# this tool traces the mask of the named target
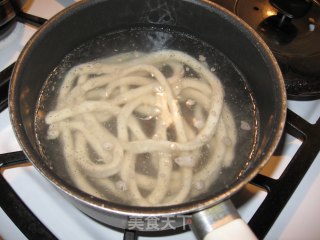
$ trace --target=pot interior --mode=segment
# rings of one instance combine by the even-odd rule
[[[253,177],[271,155],[280,137],[284,122],[285,102],[285,94],[282,79],[274,60],[260,39],[248,29],[237,19],[218,7],[212,7],[200,1],[165,1],[160,3],[156,1],[110,0],[108,1],[84,1],[69,8],[59,14],[42,27],[27,45],[19,59],[13,76],[10,88],[10,112],[12,123],[19,141],[26,154],[37,168],[48,178],[60,188],[82,201],[92,201],[84,194],[76,190],[50,170],[39,147],[34,125],[39,95],[48,76],[59,64],[64,57],[82,44],[95,37],[108,33],[113,33],[130,29],[152,29],[164,33],[162,41],[167,41],[166,34],[173,30],[201,40],[216,49],[232,63],[241,74],[251,90],[255,105],[259,112],[259,133],[255,143],[255,155],[247,164],[242,163],[234,164],[233,169],[236,169],[236,173],[224,179],[224,186],[200,199],[195,199],[194,202],[181,204],[176,209],[164,207],[160,208],[165,212],[176,211],[187,212],[211,205],[229,196]],[[136,210],[127,206],[121,206],[121,211],[135,212]],[[236,70],[234,76],[238,76]]]

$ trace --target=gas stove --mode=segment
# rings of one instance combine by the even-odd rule
[[[0,183],[1,194],[0,203],[0,239],[72,239],[134,239],[135,235],[131,231],[126,232],[103,225],[93,220],[82,213],[67,201],[25,160],[11,128],[7,106],[7,94],[8,84],[13,65],[23,47],[30,38],[45,21],[66,7],[75,2],[71,0],[34,0],[32,1],[20,1],[23,7],[9,25],[0,27],[0,132],[0,164],[1,168]],[[292,88],[292,81],[288,83],[290,75],[283,69],[286,82],[291,100],[288,103],[288,115],[285,132],[277,150],[261,173],[232,198],[242,217],[260,239],[317,239],[320,235],[320,230],[318,226],[320,211],[319,203],[320,199],[320,157],[318,153],[320,146],[320,103],[319,96],[315,93],[319,82],[312,81],[311,87],[303,84]],[[195,238],[191,230],[180,230],[169,232],[137,233],[139,240],[174,239],[194,240]],[[243,15],[242,5],[244,1],[217,0],[216,2],[236,13],[256,29],[260,25],[249,17]],[[247,5],[254,14],[267,8],[275,14],[276,8],[257,0]],[[320,31],[319,19],[314,19],[314,31]],[[301,72],[293,74],[301,76]],[[279,61],[281,66],[281,58],[277,58]],[[318,4],[315,0],[312,4]]]

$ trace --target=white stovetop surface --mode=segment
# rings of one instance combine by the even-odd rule
[[[49,229],[59,239],[123,239],[123,233],[108,228],[87,217],[66,201],[61,196],[32,166],[27,166],[5,170],[3,174],[6,179],[33,212]],[[285,208],[269,232],[265,239],[306,239],[311,240],[319,239],[320,235],[319,221],[320,217],[320,155],[318,155],[314,162]],[[13,34],[0,41],[0,71],[15,61],[24,45],[36,30],[34,27],[18,23]],[[272,157],[262,173],[277,179],[281,174],[294,154],[302,143],[288,134],[285,139],[285,146],[280,157]],[[245,222],[250,219],[265,197],[266,193],[252,186],[248,185],[239,193],[233,199],[235,203],[243,203],[238,209]],[[29,2],[25,10],[29,13],[48,19],[65,7],[75,2],[71,0],[34,0]],[[0,114],[0,153],[21,150],[14,136],[9,120],[8,109]],[[289,108],[311,123],[315,122],[320,117],[320,100],[304,102],[289,101]],[[24,235],[18,230],[4,212],[0,208],[0,239],[26,239]],[[169,240],[177,239],[194,240],[195,238],[192,232],[187,232],[165,237],[152,236],[146,237],[139,237],[139,240],[156,240],[160,239]]]

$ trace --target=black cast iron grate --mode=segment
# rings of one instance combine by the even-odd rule
[[[250,183],[266,191],[268,194],[249,222],[249,225],[259,239],[263,239],[266,235],[285,206],[316,157],[320,148],[320,117],[315,124],[311,124],[292,111],[288,109],[287,119],[285,132],[302,141],[302,144],[293,157],[279,179],[276,180],[266,176],[258,174]],[[28,239],[57,239],[47,228],[28,208],[7,182],[4,177],[0,173],[0,187],[1,191],[0,206],[7,215]],[[8,107],[8,90],[10,78],[14,65],[14,63],[0,73],[0,110],[1,112]],[[16,167],[23,163],[27,163],[28,161],[22,151],[0,154],[0,171],[7,167]],[[18,21],[36,26],[42,25],[46,20],[26,13],[18,12],[17,17]],[[123,237],[126,239],[136,239],[136,235],[128,230]]]

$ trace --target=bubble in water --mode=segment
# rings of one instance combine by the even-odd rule
[[[206,61],[206,57],[202,55],[199,55],[199,61],[202,62]]]
[[[152,138],[154,140],[159,140],[160,138],[159,134],[154,134]]]
[[[180,83],[177,83],[174,87],[175,92],[180,92],[182,87]]]
[[[189,108],[190,107],[194,106],[196,102],[194,102],[196,101],[192,99],[188,99],[186,102],[186,104]]]
[[[162,86],[160,85],[155,85],[157,86],[153,87],[153,91],[156,95],[163,96],[164,94],[164,90]]]
[[[138,117],[140,120],[147,121],[152,119],[153,118],[155,117],[152,115],[147,115],[149,116],[142,117]]]
[[[195,188],[198,190],[202,190],[203,189],[205,185],[203,181],[199,180],[201,181],[197,181],[195,184]]]
[[[251,127],[248,122],[244,121],[241,121],[240,129],[241,128],[243,130],[247,131],[251,130]]]
[[[127,191],[128,189],[127,185],[124,181],[120,180],[116,182],[115,185],[118,190],[123,191]]]
[[[153,113],[156,117],[158,115],[162,112],[161,108],[157,107],[156,106],[153,110]]]
[[[175,143],[171,143],[170,146],[171,150],[176,150],[177,149],[177,145]]]
[[[194,118],[193,120],[193,124],[195,128],[200,129],[204,127],[204,121],[203,120]]]
[[[185,156],[181,156],[174,159],[175,163],[177,163],[179,166],[184,167],[193,167],[195,163],[193,156],[189,155]]]
[[[168,121],[164,120],[162,120],[161,123],[162,126],[167,126],[168,125]]]

